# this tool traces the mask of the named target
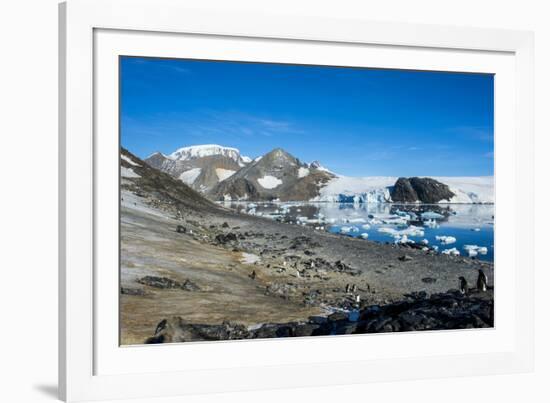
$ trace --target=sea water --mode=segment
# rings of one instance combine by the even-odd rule
[[[269,218],[286,223],[310,227],[316,230],[383,243],[415,242],[430,248],[436,248],[439,253],[451,253],[491,262],[494,258],[494,205],[486,204],[439,204],[435,205],[417,204],[399,204],[377,203],[370,204],[293,202],[276,203],[254,202],[225,202],[225,206],[245,213]]]

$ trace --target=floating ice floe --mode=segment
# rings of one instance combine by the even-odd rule
[[[396,209],[395,214],[406,219],[410,221],[419,219],[418,218],[418,216],[413,212],[407,212],[399,210],[397,210]]]
[[[365,224],[361,226],[363,230],[364,229],[367,230],[371,228],[372,227],[368,224]]]
[[[397,237],[402,237],[403,235],[410,236],[424,236],[424,231],[421,227],[417,227],[417,226],[412,225],[407,228],[400,230],[388,227],[382,227],[378,229],[378,232],[385,233],[392,236]]]
[[[400,226],[406,226],[408,223],[408,219],[400,216],[388,216],[390,217],[382,218],[381,220],[383,224],[386,224]]]
[[[408,235],[404,235],[400,236],[398,234],[395,238],[395,243],[402,244],[412,244],[416,243],[412,240],[408,239]]]
[[[444,217],[444,216],[438,213],[432,211],[422,212],[421,215],[422,219],[426,220],[431,219],[443,219]]]
[[[458,256],[460,255],[460,251],[455,248],[457,247],[454,247],[450,249],[446,249],[441,252],[443,254],[449,255]]]
[[[471,230],[475,232],[478,232],[482,229],[478,228],[472,228]]]
[[[435,219],[427,219],[429,220],[425,220],[423,223],[424,226],[430,228],[437,228],[439,226]]]
[[[482,255],[486,255],[488,251],[487,247],[483,247],[476,245],[464,245],[463,248],[468,254],[470,257],[474,257],[478,255],[478,254]]]
[[[456,242],[456,238],[452,236],[436,236],[435,239],[445,245],[450,244],[452,244]]]
[[[423,239],[421,242],[422,244],[427,245],[429,244],[429,241],[427,239]]]
[[[361,238],[366,239],[367,239],[369,235],[367,234],[369,233],[361,233]]]
[[[353,227],[348,226],[344,226],[340,228],[340,232],[345,234],[351,232]]]

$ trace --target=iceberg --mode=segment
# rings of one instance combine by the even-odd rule
[[[423,220],[436,219],[443,219],[444,217],[444,216],[438,213],[432,211],[429,211],[421,213],[421,216]]]
[[[440,242],[445,245],[450,244],[452,244],[456,242],[456,238],[451,236],[438,236],[434,237]]]
[[[468,254],[471,257],[477,256],[478,254],[482,255],[486,255],[488,253],[488,249],[487,247],[483,247],[476,245],[464,245],[463,248]]]
[[[454,247],[450,249],[446,249],[441,252],[443,254],[449,255],[458,256],[460,255],[460,251],[459,251]]]

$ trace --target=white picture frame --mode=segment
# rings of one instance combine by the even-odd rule
[[[187,9],[184,3],[167,0],[72,0],[60,5],[60,164],[59,387],[61,398],[68,401],[165,396],[243,390],[345,384],[418,378],[521,372],[532,371],[534,358],[533,337],[534,234],[533,103],[533,36],[529,32],[328,19],[251,13],[246,15]],[[118,136],[112,137],[117,124],[116,61],[120,54],[169,57],[216,57],[224,59],[316,63],[375,67],[493,72],[499,84],[495,88],[496,186],[497,216],[508,216],[511,229],[496,226],[496,261],[498,285],[495,308],[496,327],[488,331],[422,332],[411,334],[337,337],[272,340],[124,348],[117,345],[118,273],[106,268],[117,256],[104,252],[118,248],[115,214],[119,211],[110,207],[113,190],[118,188]]]

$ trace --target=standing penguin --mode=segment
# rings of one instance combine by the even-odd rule
[[[462,276],[460,276],[459,279],[459,289],[462,294],[467,294],[468,290],[468,285],[466,279]]]
[[[487,291],[487,284],[488,282],[486,274],[484,273],[482,269],[479,269],[478,271],[477,286],[477,290],[479,291],[483,291],[483,292]]]

